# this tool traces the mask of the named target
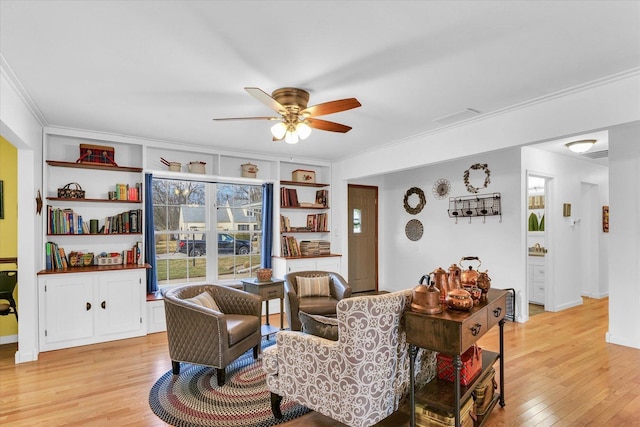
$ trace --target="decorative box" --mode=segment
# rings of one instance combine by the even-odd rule
[[[118,265],[122,264],[122,256],[118,255],[119,256],[99,256],[97,257],[98,265]]]
[[[301,182],[311,183],[315,183],[315,171],[309,170],[297,169],[292,172],[292,181]]]
[[[492,367],[487,374],[483,377],[473,391],[472,395],[474,402],[474,411],[476,415],[485,415],[494,395],[494,390],[497,389],[497,384],[495,380],[495,371]]]
[[[416,425],[423,427],[444,427],[455,426],[455,415],[454,413],[437,409],[421,404],[416,404]],[[460,427],[474,427],[474,420],[472,417],[473,399],[469,398],[466,402],[461,405],[460,412]]]
[[[93,265],[94,257],[93,253],[69,252],[69,265],[72,267],[80,267]]]
[[[470,384],[476,377],[480,373],[482,365],[482,349],[476,345],[474,345],[461,355],[462,367],[460,373],[460,383],[465,386]],[[453,360],[452,356],[440,353],[437,356],[437,366],[438,378],[451,382],[454,382],[455,376],[455,369],[453,365]]]
[[[76,162],[77,163],[90,163],[106,165],[117,166],[115,159],[115,151],[114,147],[88,144],[80,144],[80,156]]]

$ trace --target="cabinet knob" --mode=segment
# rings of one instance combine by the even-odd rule
[[[92,306],[91,303],[87,302],[86,305],[86,310],[88,311],[90,310]]]
[[[482,325],[480,323],[476,323],[475,325],[470,328],[473,336],[477,336],[480,332],[481,328]]]
[[[494,317],[499,317],[502,311],[502,307],[498,307],[493,310]]]
[[[103,301],[101,304],[101,308],[104,309],[106,309],[106,301]]]

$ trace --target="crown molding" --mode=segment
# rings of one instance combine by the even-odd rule
[[[0,52],[0,73],[6,80],[23,102],[24,104],[43,128],[48,125],[47,121],[44,116],[17,77],[2,54]]]

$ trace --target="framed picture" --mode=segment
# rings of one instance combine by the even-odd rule
[[[4,201],[3,184],[3,180],[0,180],[0,219],[4,219]]]
[[[602,220],[603,232],[608,234],[609,230],[609,206],[603,206],[602,209]]]

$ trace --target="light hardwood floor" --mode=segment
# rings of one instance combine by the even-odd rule
[[[557,313],[545,312],[532,317],[526,324],[507,322],[505,326],[506,365],[505,370],[505,407],[493,409],[486,426],[640,426],[640,350],[605,343],[604,339],[607,328],[608,299],[599,300],[584,298],[584,305]],[[0,426],[52,426],[61,425],[96,426],[165,426],[151,411],[147,402],[149,390],[157,378],[170,369],[165,333],[159,333],[139,338],[42,353],[37,362],[14,365],[15,344],[0,346]],[[310,413],[282,427],[332,427],[342,425],[316,413]],[[497,326],[480,339],[481,347],[498,351]]]

